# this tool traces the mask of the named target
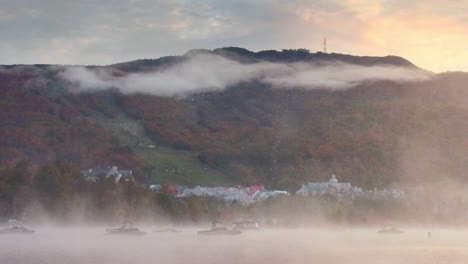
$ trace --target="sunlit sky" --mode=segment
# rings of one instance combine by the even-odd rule
[[[452,70],[468,71],[468,0],[400,0],[234,0],[82,0],[78,1],[60,0],[0,0],[0,64],[28,64],[37,63],[60,64],[108,64],[130,60],[182,54],[193,48],[205,48],[210,49],[228,46],[237,46],[256,51],[269,49],[306,48],[313,52],[321,50],[323,38],[327,38],[329,52],[374,56],[395,55],[401,56],[421,67],[436,72]]]

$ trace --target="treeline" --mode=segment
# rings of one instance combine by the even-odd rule
[[[114,179],[102,177],[95,182],[86,181],[81,174],[80,169],[77,165],[69,162],[62,162],[55,164],[48,164],[36,169],[34,174],[27,162],[22,161],[11,167],[0,168],[0,220],[12,219],[18,219],[30,222],[45,221],[51,221],[55,223],[106,223],[118,224],[126,221],[156,223],[200,223],[222,218],[227,219],[233,219],[235,211],[249,210],[239,205],[226,205],[220,201],[199,197],[194,197],[187,199],[179,199],[165,191],[159,192],[151,191],[145,186],[132,181],[121,181],[116,183]]]
[[[63,223],[97,223],[118,224],[124,221],[155,223],[174,223],[187,224],[206,223],[213,220],[219,220],[229,222],[241,219],[254,219],[265,225],[302,226],[320,223],[351,224],[371,224],[384,225],[390,223],[401,222],[417,224],[431,223],[452,224],[466,224],[468,219],[465,212],[468,207],[468,198],[459,186],[440,186],[436,189],[448,191],[436,195],[429,189],[420,188],[407,193],[403,199],[378,199],[362,198],[343,200],[333,196],[325,195],[321,197],[280,196],[247,206],[236,203],[228,204],[222,201],[206,197],[195,197],[180,199],[168,193],[151,191],[146,187],[130,181],[116,183],[111,179],[102,179],[95,182],[87,182],[83,178],[78,167],[74,164],[65,162],[42,166],[35,174],[30,173],[27,162],[21,162],[12,167],[0,169],[0,220],[14,218],[28,222],[47,221]]]
[[[146,187],[130,181],[115,182],[111,179],[101,178],[94,182],[85,181],[81,174],[79,167],[72,163],[66,162],[45,165],[39,168],[35,173],[31,173],[27,162],[22,161],[12,167],[0,169],[0,218],[5,220],[11,218],[20,219],[28,221],[50,221],[66,223],[112,223],[116,224],[124,221],[147,222],[200,223],[214,220],[233,221],[241,218],[248,219],[257,219],[265,224],[274,224],[290,225],[319,220],[338,222],[362,222],[368,221],[363,214],[357,213],[366,207],[385,208],[381,204],[371,205],[364,203],[338,203],[329,196],[322,199],[314,199],[295,197],[287,197],[270,199],[265,202],[247,206],[236,203],[227,204],[222,201],[205,197],[193,197],[186,199],[179,199],[168,193],[163,192],[153,192]]]
[[[111,179],[102,179],[95,182],[88,182],[84,180],[79,169],[75,164],[64,162],[52,165],[45,165],[39,168],[36,173],[32,174],[26,162],[20,162],[12,167],[0,169],[0,218],[9,218],[43,220],[51,220],[67,222],[98,222],[105,221],[120,222],[128,220],[155,219],[164,219],[174,214],[172,207],[174,202],[164,195],[155,193],[131,182],[116,183]]]

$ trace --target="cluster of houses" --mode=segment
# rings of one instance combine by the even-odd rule
[[[154,184],[147,187],[154,192],[162,192],[170,194],[178,198],[188,198],[193,196],[214,198],[229,203],[239,203],[244,205],[248,205],[266,200],[271,197],[286,195],[290,195],[289,192],[281,190],[266,190],[263,185],[252,186],[248,187],[239,186],[233,187],[200,187],[202,186],[191,187],[176,185],[160,185]],[[404,193],[402,191],[394,189],[382,189],[364,190],[349,183],[343,183],[339,182],[334,174],[328,182],[312,182],[302,185],[300,189],[294,193],[295,195],[304,197],[309,196],[315,197],[327,195],[329,197],[333,197],[339,200],[352,200],[358,198],[385,199],[394,199],[403,197]],[[115,182],[122,182],[135,181],[131,170],[119,170],[117,166],[111,166],[103,168],[99,167],[82,170],[81,173],[86,180],[92,182],[97,182],[99,178],[104,179],[109,179]]]
[[[133,172],[130,170],[119,170],[117,166],[99,167],[87,169],[85,170],[81,170],[81,173],[85,180],[91,182],[96,182],[100,179],[108,179],[112,180],[117,183],[118,182],[123,181],[127,182],[130,181],[134,182]]]
[[[381,199],[398,199],[404,197],[404,192],[400,190],[396,189],[379,189],[375,188],[370,190],[365,190],[359,187],[353,186],[349,183],[341,183],[337,180],[335,175],[333,174],[331,178],[328,182],[311,182],[307,184],[303,184],[301,188],[296,192],[296,195],[303,196],[322,196],[326,195],[340,200],[353,200],[358,198]]]
[[[247,205],[266,200],[271,197],[290,194],[286,191],[276,190],[266,190],[262,184],[257,186],[243,187],[244,186],[228,187],[205,187],[197,186],[193,188],[182,186],[166,186],[164,190],[165,192],[172,193],[175,197],[182,198],[188,198],[193,196],[214,198],[229,203],[239,203],[245,205]],[[156,191],[161,191],[164,189],[159,185],[151,185],[149,189]]]

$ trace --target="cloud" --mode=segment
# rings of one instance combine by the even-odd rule
[[[261,62],[246,64],[237,62],[218,55],[206,54],[198,54],[188,58],[184,61],[165,69],[151,72],[123,74],[113,74],[113,70],[107,67],[92,69],[84,67],[67,67],[58,74],[63,79],[71,83],[73,88],[78,91],[84,91],[103,90],[113,88],[119,89],[122,93],[144,93],[165,96],[183,96],[189,94],[213,91],[221,91],[229,87],[243,82],[256,81],[262,82],[278,88],[325,89],[347,89],[365,81],[382,80],[390,80],[399,82],[416,81],[421,81],[432,77],[429,73],[418,69],[392,66],[361,66],[338,63],[332,63],[325,65],[317,65],[309,63],[281,63]]]

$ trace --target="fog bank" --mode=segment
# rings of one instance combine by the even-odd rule
[[[218,55],[204,54],[197,54],[187,58],[185,61],[161,70],[142,73],[128,73],[117,72],[107,68],[92,69],[84,67],[68,67],[58,74],[63,79],[71,83],[74,89],[78,91],[91,91],[115,88],[126,94],[141,93],[163,96],[177,96],[210,91],[221,91],[230,86],[245,82],[258,81],[278,88],[325,89],[337,90],[349,88],[366,81],[385,80],[400,82],[422,81],[432,77],[429,73],[416,68],[402,67],[384,65],[376,66],[362,66],[340,63],[331,63],[318,65],[309,63],[283,63],[261,62],[247,64],[228,59]]]

